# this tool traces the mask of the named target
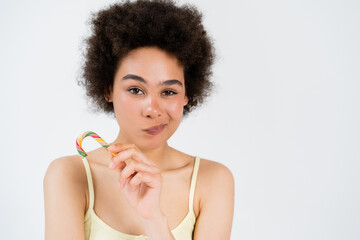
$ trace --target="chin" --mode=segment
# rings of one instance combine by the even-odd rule
[[[171,134],[167,133],[163,133],[163,134],[155,136],[149,136],[144,138],[138,139],[137,144],[135,143],[142,151],[148,151],[157,149],[162,147],[165,145],[167,145],[167,141],[171,136]]]
[[[153,141],[149,140],[151,141],[144,141],[140,143],[136,144],[138,148],[142,151],[149,151],[157,149],[163,146],[165,146],[163,145],[167,143],[162,141],[161,142],[159,141]]]

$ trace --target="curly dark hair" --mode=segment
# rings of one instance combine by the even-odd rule
[[[192,110],[203,102],[210,94],[214,85],[210,80],[212,73],[211,67],[215,58],[213,43],[202,25],[202,14],[192,5],[177,6],[173,0],[140,0],[135,2],[127,1],[110,5],[105,9],[93,14],[90,22],[92,33],[85,41],[86,47],[82,72],[82,77],[77,84],[85,86],[87,95],[96,106],[95,110],[107,113],[114,113],[113,103],[106,101],[105,97],[109,94],[112,88],[115,74],[119,63],[130,51],[139,47],[157,47],[175,56],[184,68],[185,91],[189,100],[183,111],[185,117]]]

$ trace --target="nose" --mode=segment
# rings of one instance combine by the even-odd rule
[[[153,97],[148,96],[148,97],[145,102],[143,110],[143,116],[149,118],[156,118],[162,115],[161,112],[160,107],[157,100]]]

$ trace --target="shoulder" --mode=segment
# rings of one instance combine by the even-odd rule
[[[71,156],[66,156],[58,158],[52,161],[49,165],[43,180],[44,190],[51,188],[49,187],[56,188],[60,188],[65,186],[74,190],[83,190],[85,185],[87,184],[86,179],[86,174],[84,166],[80,157],[75,155]]]
[[[201,159],[200,162],[199,171],[198,175],[199,175],[198,180],[202,184],[206,185],[213,188],[215,187],[226,186],[233,187],[234,185],[234,178],[232,173],[230,169],[226,166],[221,163],[214,161],[206,159]],[[207,191],[212,190],[207,188]]]
[[[54,178],[62,178],[63,180],[71,178],[72,179],[82,179],[80,174],[78,174],[82,172],[86,173],[85,172],[84,166],[80,157],[75,155],[71,156],[66,156],[58,158],[50,162],[45,175],[44,180],[50,180]]]
[[[214,161],[206,159],[201,159],[199,168],[198,177],[197,181],[198,181],[197,185],[199,193],[199,211],[203,208],[208,204],[213,201],[217,202],[220,201],[227,201],[231,202],[234,198],[234,179],[233,175],[231,171],[228,167],[221,163]]]

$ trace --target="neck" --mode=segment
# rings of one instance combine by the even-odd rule
[[[155,149],[146,150],[142,150],[140,149],[145,156],[150,160],[156,164],[160,169],[161,170],[163,170],[167,168],[167,165],[169,165],[169,161],[166,160],[170,158],[169,157],[170,148],[167,143],[166,141],[163,145]]]

